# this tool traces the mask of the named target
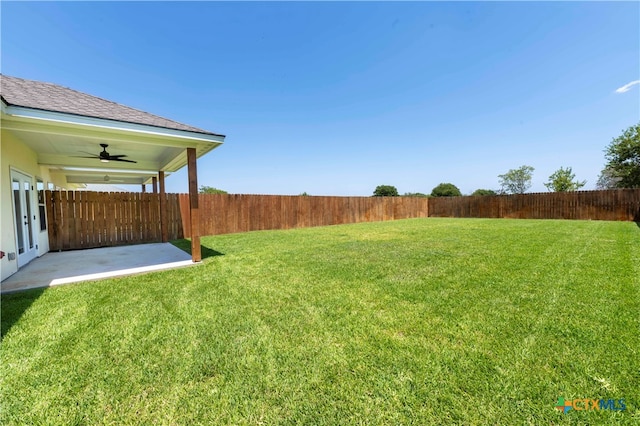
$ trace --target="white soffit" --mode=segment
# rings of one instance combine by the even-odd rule
[[[167,174],[178,170],[187,165],[186,148],[195,148],[197,159],[224,143],[225,136],[221,135],[193,132],[75,115],[7,105],[2,102],[2,128],[15,133],[17,137],[37,152],[39,164],[49,167],[53,172],[67,174],[74,181],[82,180],[82,176],[87,176],[88,181],[96,182],[95,175],[103,174],[109,169],[116,168],[128,177],[139,170],[138,179],[142,184],[150,181],[149,172],[165,171]],[[98,153],[100,149],[99,143],[107,143],[110,154],[126,154],[128,159],[134,159],[137,163],[116,162],[101,163],[92,159],[78,158],[84,153]],[[71,167],[92,169],[81,173],[67,169]]]

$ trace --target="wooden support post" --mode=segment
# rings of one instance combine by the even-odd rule
[[[159,185],[160,207],[161,237],[163,243],[168,242],[168,228],[166,210],[165,180],[164,171],[159,171],[158,174]]]
[[[188,171],[189,189],[190,218],[191,230],[191,244],[192,262],[201,262],[200,230],[199,223],[199,209],[197,173],[196,160],[196,152],[195,148],[187,148]]]
[[[155,194],[159,193],[158,192],[157,177],[153,176],[152,179],[152,185],[153,191],[151,191]]]

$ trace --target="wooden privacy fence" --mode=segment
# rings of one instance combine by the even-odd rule
[[[640,221],[640,189],[623,189],[619,190],[529,194],[501,196],[421,198],[417,197],[343,197],[205,194],[199,194],[200,236],[271,229],[284,229],[387,220],[427,217],[525,218],[542,219],[576,219]],[[80,191],[46,191],[47,216],[50,250],[64,250],[111,246],[161,241],[160,195],[150,193],[107,193]],[[188,194],[165,194],[165,219],[168,240],[191,237]]]
[[[281,229],[421,217],[428,217],[427,198],[385,197],[341,197],[199,194],[200,235],[212,235],[256,230]],[[65,250],[111,246],[161,241],[160,206],[158,194],[146,193],[106,193],[82,191],[46,191],[48,227],[50,250]],[[191,236],[188,194],[165,194],[165,213],[169,240]]]
[[[490,218],[566,219],[629,221],[640,221],[640,189],[619,189],[617,190],[591,191],[584,191],[557,193],[537,193],[513,195],[487,196],[442,197],[429,199],[429,217]]]
[[[428,217],[428,199],[411,197],[357,197],[309,196],[245,195],[209,194],[199,194],[200,222],[200,235],[212,235],[259,230],[300,228],[362,222],[379,221],[424,217]],[[188,213],[188,194],[180,194],[183,215]],[[183,222],[185,237],[191,236],[189,221]]]
[[[161,241],[159,194],[122,192],[112,193],[81,191],[45,191],[50,251],[112,246]],[[169,239],[183,238],[182,221],[177,194],[166,194],[166,219]]]

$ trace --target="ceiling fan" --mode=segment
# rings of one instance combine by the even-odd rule
[[[91,156],[83,156],[77,158],[93,158],[100,159],[100,161],[106,163],[112,161],[126,162],[133,163],[137,163],[136,161],[124,159],[123,157],[127,157],[127,155],[110,155],[106,150],[108,144],[101,143],[100,145],[104,150],[97,155],[96,155],[83,151],[81,151]]]
[[[123,183],[126,181],[124,180],[120,180],[111,178],[111,176],[107,175],[105,175],[103,179],[104,182],[106,183],[110,182],[111,183]]]

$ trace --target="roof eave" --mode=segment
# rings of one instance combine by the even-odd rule
[[[86,117],[57,112],[46,111],[6,104],[3,100],[0,104],[1,127],[9,131],[13,130],[40,133],[52,133],[77,138],[88,137],[108,142],[129,142],[146,145],[179,148],[181,152],[166,158],[152,169],[147,167],[132,167],[142,170],[147,174],[152,171],[163,171],[168,175],[179,170],[187,165],[186,154],[186,148],[195,148],[197,159],[224,143],[225,135],[209,134],[130,123],[104,119]],[[55,158],[42,161],[40,165],[53,168],[67,167],[67,164]],[[142,183],[150,183],[151,177],[141,175]],[[127,173],[128,167],[124,167],[122,172]]]
[[[216,145],[210,149],[223,143],[225,138],[224,135],[166,128],[142,124],[119,121],[107,119],[83,116],[72,114],[4,104],[3,99],[2,113],[14,118],[28,120],[45,121],[51,123],[65,124],[70,125],[105,130],[123,131],[154,136],[170,137],[188,140],[198,143],[204,143],[208,142]]]

